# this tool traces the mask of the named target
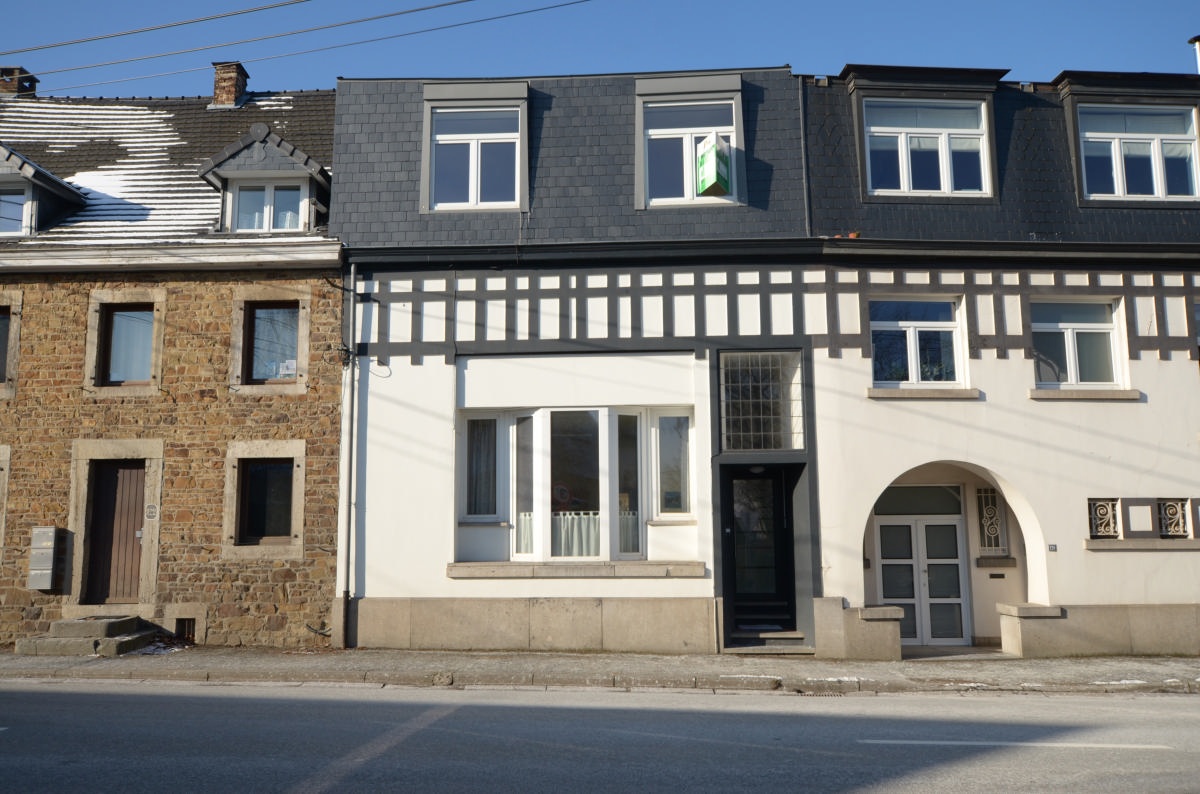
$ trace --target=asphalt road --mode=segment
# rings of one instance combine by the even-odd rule
[[[438,690],[371,686],[221,685],[171,682],[4,681],[0,683],[0,792],[375,791],[954,791],[1159,792],[1200,790],[1200,711],[1194,698],[1161,695],[921,694],[808,697],[800,695],[497,689]]]

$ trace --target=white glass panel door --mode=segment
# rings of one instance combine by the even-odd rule
[[[968,594],[964,529],[962,519],[941,517],[927,519],[890,516],[876,519],[877,586],[883,604],[898,606],[904,610],[901,626],[901,643],[925,645],[964,645],[970,642]]]

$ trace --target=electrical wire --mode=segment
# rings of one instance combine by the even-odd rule
[[[241,60],[240,63],[246,64],[306,55],[412,36],[462,27],[542,12],[591,2],[591,0],[570,0],[570,1],[499,15],[443,25],[403,33],[294,52]],[[195,67],[146,75],[58,87],[48,89],[39,87],[39,94],[47,94],[136,81],[211,70],[211,66]]]
[[[0,57],[39,51],[80,44],[88,43],[161,30],[233,17],[310,1],[308,0],[286,0],[278,3],[187,20],[168,23],[131,30],[94,36],[90,37],[0,52]]]
[[[105,67],[205,51],[224,47],[248,44],[375,21],[387,18],[417,13],[466,3],[477,2],[477,0],[445,0],[443,2],[370,17],[308,28],[299,30],[216,44],[206,45],[187,49],[85,65],[38,72],[42,75],[50,75]]]

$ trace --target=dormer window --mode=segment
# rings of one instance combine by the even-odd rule
[[[328,212],[329,173],[321,164],[287,142],[263,123],[255,123],[247,133],[216,156],[205,161],[199,171],[200,177],[224,194],[224,213],[219,227],[233,233],[301,233],[322,225]]]
[[[984,103],[978,101],[964,102],[932,100],[885,100],[869,99],[864,103],[865,133],[867,144],[867,170],[870,193],[876,195],[949,195],[980,196],[991,195],[990,174],[987,167],[988,135]]]
[[[31,226],[29,219],[30,202],[27,189],[21,187],[0,187],[0,236],[21,236],[29,233]]]
[[[237,232],[269,232],[300,231],[307,228],[306,193],[304,185],[298,184],[233,184],[232,189],[232,217],[231,230]]]
[[[1128,106],[1083,105],[1078,108],[1078,121],[1081,139],[1085,194],[1089,198],[1155,199],[1193,199],[1197,197],[1197,133],[1194,107]]]

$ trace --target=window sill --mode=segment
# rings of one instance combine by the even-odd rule
[[[862,197],[865,203],[929,204],[987,205],[998,204],[996,196],[984,194],[951,194],[907,193],[897,192],[895,193],[867,193]]]
[[[867,398],[872,399],[902,399],[937,400],[978,400],[982,397],[980,390],[973,388],[932,388],[928,387],[908,388],[884,388],[872,387],[867,389]]]
[[[552,562],[460,562],[447,564],[447,577],[451,579],[559,579],[582,578],[704,578],[707,574],[706,564],[701,561],[619,561]]]
[[[97,385],[93,383],[87,383],[83,389],[86,396],[97,399],[108,398],[139,397],[155,397],[160,396],[160,390],[156,383],[146,384],[142,383],[135,385]]]
[[[1142,397],[1142,393],[1136,389],[1102,388],[1069,388],[1055,389],[1035,388],[1029,390],[1028,397],[1034,400],[1086,400],[1109,401],[1139,401]]]
[[[1090,551],[1200,551],[1200,539],[1190,538],[1127,538],[1123,539],[1113,538],[1094,538],[1085,540],[1084,549]]]
[[[241,544],[230,542],[223,544],[223,556],[228,559],[251,560],[296,560],[303,559],[303,545],[299,539],[293,538],[281,538],[277,540],[272,539],[256,544]]]
[[[232,394],[240,396],[300,395],[306,394],[308,388],[304,378],[300,377],[295,382],[263,384],[249,384],[233,383],[229,385],[229,389]]]

